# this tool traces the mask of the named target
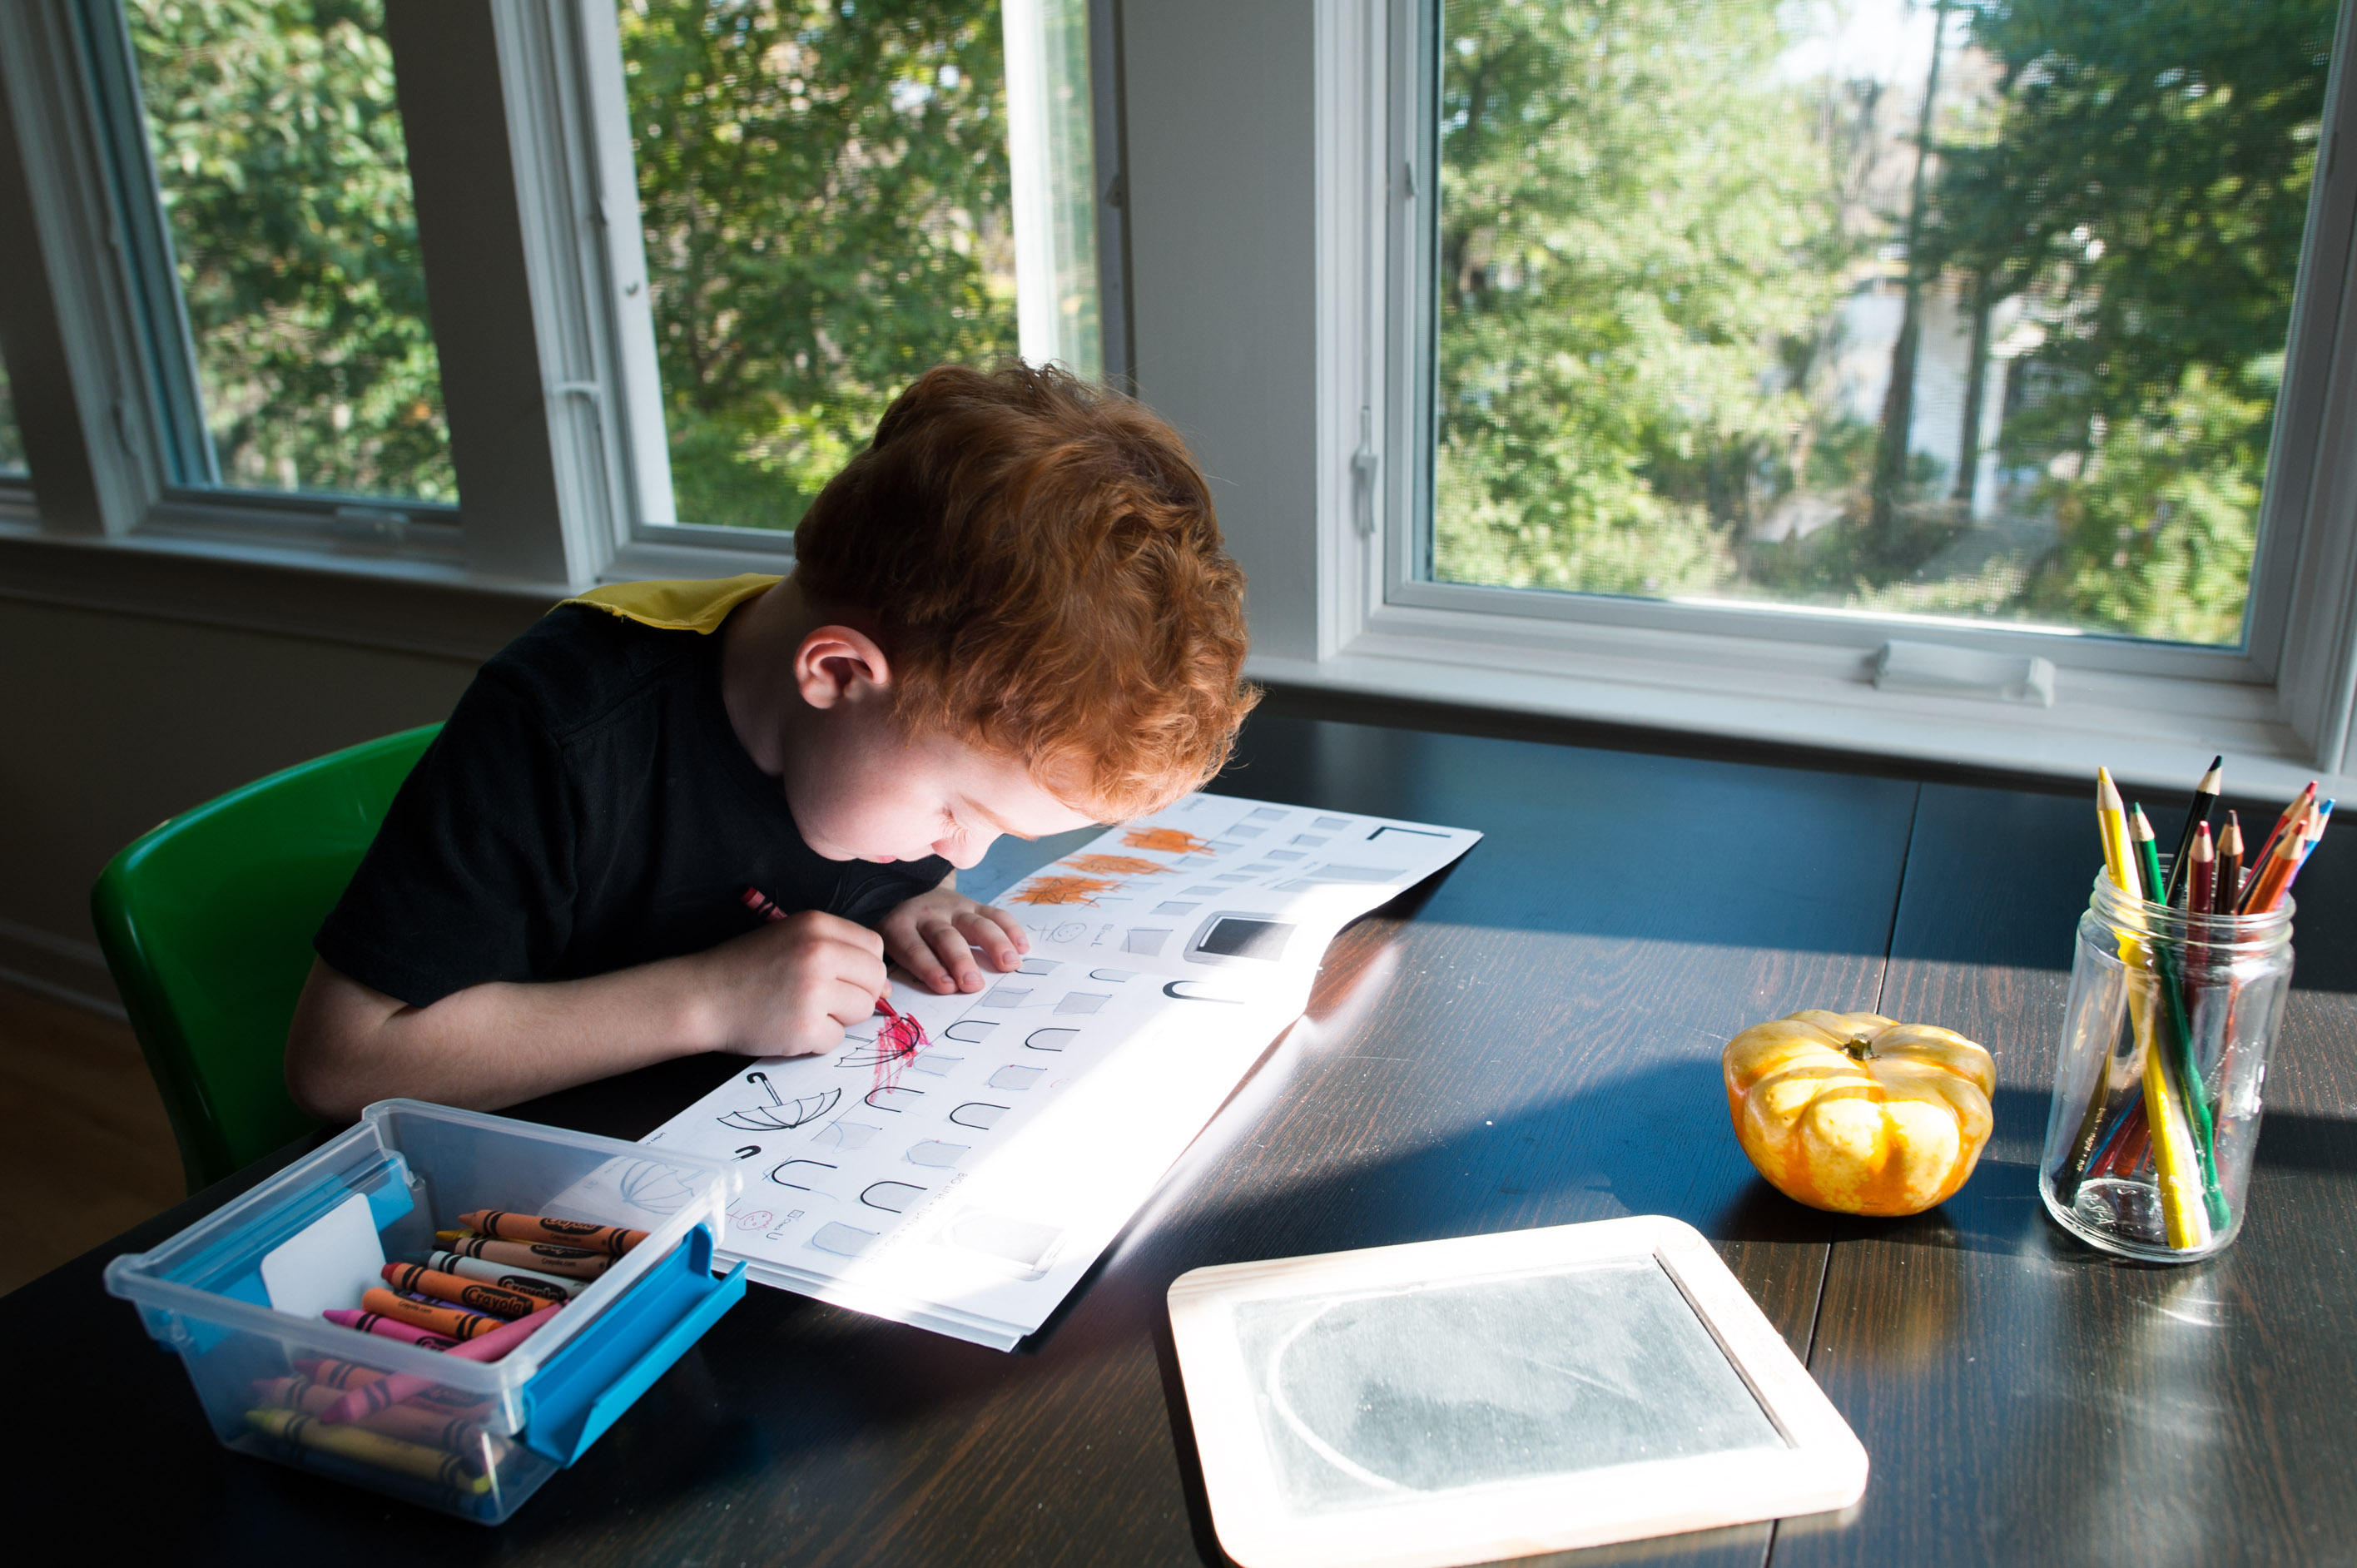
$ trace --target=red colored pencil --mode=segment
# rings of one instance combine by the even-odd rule
[[[2316,799],[2317,781],[2310,780],[2299,794],[2286,807],[2265,841],[2255,853],[2247,854],[2244,864],[2255,885],[2264,872],[2283,836],[2303,820]]]

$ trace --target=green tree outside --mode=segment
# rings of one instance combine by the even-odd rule
[[[380,0],[129,0],[128,16],[157,177],[177,260],[206,416],[223,484],[243,488],[457,499],[389,51],[382,38]]]
[[[1760,470],[1781,458],[1809,410],[1789,382],[1763,373],[1763,356],[1807,338],[1835,301],[1844,245],[1813,146],[1810,106],[1768,79],[1781,43],[1776,0],[1674,7],[1639,0],[1491,0],[1447,9],[1443,48],[1436,575],[1448,581],[1660,596],[1718,588],[1737,574],[1732,526],[1757,503]]]
[[[943,360],[986,361],[1015,353],[1017,338],[1000,16],[992,0],[895,0],[855,5],[822,0],[632,0],[619,14],[677,507],[681,521],[791,530],[819,489],[866,442],[888,401],[926,367]]]
[[[2332,0],[1948,1],[1945,80],[1919,181],[1892,177],[1918,157],[1908,84],[1809,79],[1790,67],[1802,11],[1767,0],[1647,5],[1621,0],[1470,0],[1444,9],[1435,576],[1447,580],[1652,596],[1698,594],[2047,622],[2142,637],[2233,644],[2242,629],[2334,18]],[[2044,339],[2012,360],[1998,454],[2013,529],[1979,527],[1968,476],[1912,453],[1878,524],[1870,490],[1878,433],[1831,394],[1843,295],[1872,285],[1878,269],[1948,293],[1982,328],[2007,301]],[[1780,539],[1761,518],[1811,497],[1836,514],[1829,525]]]

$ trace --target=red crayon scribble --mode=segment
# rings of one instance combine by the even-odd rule
[[[1094,896],[1116,887],[1117,882],[1103,878],[1073,875],[1044,875],[1036,879],[1011,896],[1012,902],[1039,906],[1088,904],[1094,903]]]
[[[878,996],[873,1013],[888,1020],[875,1039],[876,1088],[896,1087],[901,1067],[930,1042],[920,1021],[895,1009],[888,997]],[[786,912],[756,887],[748,885],[739,895],[744,906],[770,922],[787,918]]]
[[[902,1068],[929,1042],[921,1025],[913,1015],[897,1012],[886,998],[878,998],[876,1013],[888,1019],[875,1038],[876,1059],[873,1089],[884,1089],[897,1086]]]
[[[1201,852],[1211,848],[1208,842],[1190,832],[1168,828],[1135,828],[1125,832],[1122,842],[1127,847],[1161,853],[1186,854]]]
[[[1101,876],[1140,875],[1168,872],[1174,868],[1160,864],[1134,857],[1097,854],[1086,854],[1069,857],[1064,863],[1085,874]]]

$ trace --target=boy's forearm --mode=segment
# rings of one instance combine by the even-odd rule
[[[290,1029],[285,1067],[289,1090],[306,1112],[329,1121],[344,1121],[375,1100],[398,1095],[473,1109],[497,1109],[565,1087],[726,1044],[713,1028],[707,985],[694,957],[663,961],[580,981],[479,984],[423,1008],[406,1006],[316,961]]]

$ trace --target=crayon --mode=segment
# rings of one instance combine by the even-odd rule
[[[266,1435],[365,1464],[478,1494],[489,1490],[490,1477],[477,1473],[459,1456],[354,1426],[334,1426],[297,1412],[281,1409],[248,1410],[246,1422]]]
[[[505,1319],[522,1316],[549,1302],[547,1296],[526,1294],[466,1279],[420,1265],[390,1263],[382,1267],[381,1273],[391,1287],[436,1298],[463,1308],[494,1315]]]
[[[318,1415],[342,1399],[341,1391],[303,1376],[253,1380],[251,1386],[254,1403],[261,1407],[285,1407],[310,1415]]]
[[[429,1269],[471,1281],[478,1281],[560,1304],[585,1290],[591,1281],[569,1278],[446,1251],[435,1251],[426,1260]]]
[[[548,1217],[485,1209],[460,1214],[460,1223],[487,1235],[511,1241],[551,1243],[618,1258],[647,1239],[648,1231]]]
[[[489,1430],[480,1418],[490,1411],[490,1404],[475,1401],[458,1407],[429,1403],[421,1397],[370,1414],[356,1424],[397,1439],[450,1450],[470,1459],[479,1470],[495,1463],[507,1445],[503,1438]],[[303,1378],[254,1379],[253,1386],[256,1405],[264,1408],[286,1408],[307,1415],[319,1416],[340,1401],[342,1393]]]
[[[366,1333],[436,1350],[447,1350],[457,1344],[458,1340],[432,1333],[423,1327],[370,1310],[329,1309],[321,1315],[331,1322]],[[390,1294],[371,1291],[366,1294],[372,1295]]]
[[[587,1281],[596,1279],[610,1266],[612,1259],[576,1249],[544,1243],[517,1242],[458,1232],[436,1232],[437,1240],[457,1255],[525,1267],[542,1273]]]
[[[401,1372],[349,1391],[341,1402],[319,1419],[332,1423],[353,1421],[421,1394],[435,1387],[433,1379]],[[523,1340],[563,1316],[565,1307],[556,1307],[545,1312],[537,1312],[454,1347],[447,1353],[455,1359],[488,1361],[499,1359]]]
[[[352,1362],[335,1359],[298,1358],[293,1363],[299,1373],[316,1382],[342,1391],[349,1391],[383,1380],[388,1374],[381,1370]]]
[[[375,1314],[458,1342],[472,1338],[503,1324],[505,1319],[459,1307],[411,1299],[382,1288],[371,1288],[361,1295],[361,1311]]]
[[[475,1471],[493,1468],[508,1449],[508,1441],[476,1420],[446,1416],[414,1402],[406,1402],[370,1415],[352,1425],[400,1440],[448,1451],[462,1456]]]

